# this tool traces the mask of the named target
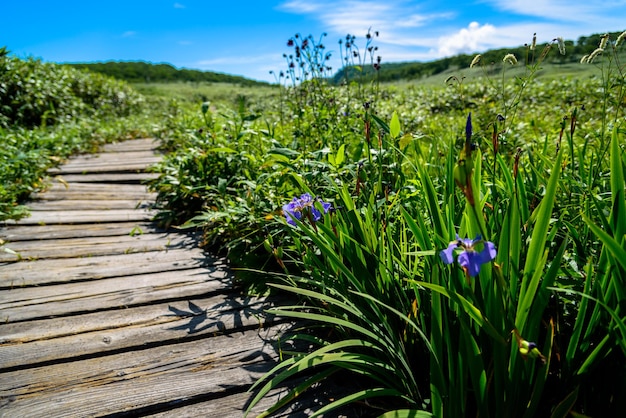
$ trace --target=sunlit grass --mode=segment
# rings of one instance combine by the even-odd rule
[[[623,56],[608,49],[596,62],[578,67],[533,61],[528,66],[486,63],[415,83],[361,84],[349,79],[341,86],[332,86],[312,76],[306,67],[325,58],[319,49],[313,56],[294,55],[294,69],[279,87],[247,88],[193,84],[136,85],[156,107],[152,130],[168,152],[149,186],[158,193],[159,223],[203,230],[207,249],[225,252],[241,273],[238,277],[249,291],[291,292],[299,302],[269,312],[307,322],[276,344],[282,361],[253,386],[250,407],[290,378],[300,376],[301,383],[268,411],[267,416],[338,373],[348,373],[355,383],[351,393],[321,407],[319,415],[354,401],[365,402],[382,416],[490,417],[579,416],[614,416],[626,409],[626,319],[624,312],[626,281],[626,201],[624,196],[626,84]],[[314,198],[300,209],[298,221],[288,222],[280,208],[305,192]]]

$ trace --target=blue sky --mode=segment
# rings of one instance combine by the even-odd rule
[[[362,46],[369,27],[381,35],[374,41],[383,62],[427,61],[460,53],[475,53],[494,48],[513,47],[531,42],[534,32],[539,42],[547,42],[559,36],[574,41],[583,35],[626,30],[626,0],[479,0],[462,2],[387,0],[325,0],[321,1],[287,0],[278,1],[152,0],[58,1],[0,0],[3,17],[0,27],[0,46],[4,45],[19,58],[35,57],[50,62],[85,62],[115,60],[140,60],[157,63],[166,62],[179,67],[207,70],[239,75],[258,80],[273,81],[270,70],[277,72],[286,68],[282,54],[290,51],[285,42],[296,33],[318,37],[324,32],[328,34],[324,41],[327,51],[333,52],[332,67],[337,70],[340,66],[338,41],[347,34],[355,35]]]

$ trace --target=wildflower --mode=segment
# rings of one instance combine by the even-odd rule
[[[457,257],[457,261],[460,265],[470,277],[475,277],[479,273],[481,265],[489,262],[495,259],[497,253],[494,243],[487,241],[483,241],[479,234],[474,240],[467,238],[461,239],[457,234],[457,239],[451,242],[446,249],[440,252],[440,256],[445,264],[451,264],[454,260],[454,253],[457,248],[462,248],[461,252]],[[477,252],[477,247],[482,245],[483,249]]]
[[[584,64],[588,62],[589,54],[587,54],[583,56],[580,61],[581,64]]]
[[[617,48],[622,42],[626,36],[626,31],[624,31],[618,36],[615,42],[615,48]]]
[[[481,54],[479,54],[475,56],[471,62],[470,67],[471,68],[472,68],[477,65],[480,61],[482,57]]]
[[[566,53],[564,39],[561,37],[557,37],[556,39],[557,41],[559,52],[561,55],[565,55]]]
[[[315,202],[319,199],[313,199],[309,193],[304,193],[299,198],[295,197],[288,204],[284,205],[282,209],[288,223],[292,225],[296,224],[295,219],[302,220],[303,213],[313,221],[316,222],[320,220],[322,216],[322,214],[319,209],[315,206]],[[331,209],[331,204],[319,200],[319,201],[325,214]]]
[[[510,53],[506,55],[505,55],[503,59],[504,64],[505,63],[508,63],[512,65],[516,65],[518,61],[514,54]]]
[[[536,343],[528,341],[522,338],[518,331],[515,328],[512,332],[515,336],[520,354],[525,361],[529,358],[533,358],[534,359],[539,358],[542,363],[545,364],[547,360],[545,356],[540,352]]]

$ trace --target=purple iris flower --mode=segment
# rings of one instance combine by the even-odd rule
[[[296,224],[294,219],[302,220],[302,216],[305,211],[308,211],[315,222],[319,221],[322,217],[322,213],[320,211],[315,205],[316,200],[319,201],[322,206],[324,213],[327,213],[331,208],[331,204],[318,199],[313,199],[309,193],[304,193],[299,198],[295,197],[287,204],[282,207],[285,216],[288,223],[292,225]]]
[[[464,269],[470,277],[475,277],[479,273],[481,265],[489,262],[496,258],[497,253],[494,243],[487,241],[483,241],[479,234],[474,240],[467,238],[460,239],[457,234],[457,239],[451,242],[447,248],[439,253],[445,264],[451,264],[454,260],[454,251],[458,248],[462,249],[461,253],[457,255],[457,261]],[[476,247],[480,244],[482,244],[482,250],[478,251]]]

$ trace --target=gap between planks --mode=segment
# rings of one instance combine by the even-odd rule
[[[32,217],[0,229],[0,287],[0,370],[0,416],[77,416],[133,413],[140,411],[181,416],[179,407],[191,399],[212,400],[210,410],[224,398],[223,417],[242,415],[247,389],[259,375],[273,367],[278,355],[270,341],[281,332],[281,321],[263,314],[270,302],[263,298],[246,298],[238,293],[225,260],[203,255],[194,236],[159,230],[149,222],[152,213],[147,204],[157,196],[145,190],[146,167],[160,160],[154,140],[145,139],[107,145],[100,156],[81,156],[70,159],[64,166],[51,170],[52,184],[48,191],[34,195]],[[269,398],[260,405],[269,405]]]

